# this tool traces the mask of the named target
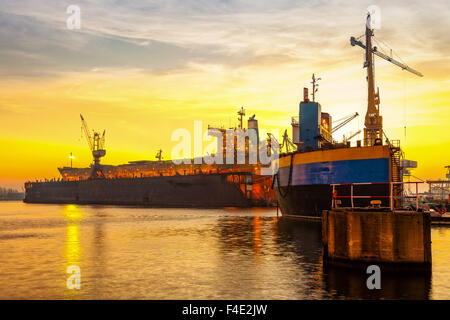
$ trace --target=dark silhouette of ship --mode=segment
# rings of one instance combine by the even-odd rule
[[[84,168],[63,167],[58,169],[61,175],[60,179],[45,181],[25,182],[25,203],[65,203],[151,206],[156,207],[235,207],[274,206],[274,195],[271,187],[272,177],[260,174],[262,163],[249,164],[251,144],[248,138],[248,131],[252,131],[259,137],[257,121],[254,115],[248,119],[249,129],[243,129],[243,117],[245,113],[243,107],[239,112],[239,127],[229,129],[208,127],[209,130],[215,130],[222,134],[222,139],[218,139],[217,159],[222,159],[221,163],[206,164],[203,158],[191,159],[182,159],[178,165],[173,160],[163,160],[163,153],[161,149],[157,152],[156,161],[133,161],[126,164],[114,166],[100,164],[100,160],[106,153],[104,147],[105,133],[90,132],[83,117],[81,117],[85,134],[95,162],[90,167]],[[226,158],[231,145],[232,164],[227,164]],[[238,160],[239,152],[244,154],[245,163],[240,164]],[[238,145],[239,135],[243,135],[244,144]]]

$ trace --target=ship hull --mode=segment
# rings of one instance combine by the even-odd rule
[[[392,163],[390,151],[388,146],[372,146],[372,147],[336,149],[293,154],[280,157],[279,162],[279,170],[274,179],[274,192],[279,206],[283,215],[287,216],[312,219],[321,219],[322,211],[332,209],[333,184],[343,184],[335,187],[335,196],[347,196],[351,195],[350,184],[365,184],[354,186],[354,196],[370,196],[374,198],[354,198],[353,207],[368,207],[371,200],[376,199],[381,201],[381,206],[389,206],[389,199],[385,197],[389,192],[389,183],[391,179],[391,169]],[[345,207],[352,207],[351,198],[339,197],[338,206]]]
[[[29,203],[89,204],[118,205],[133,205],[153,207],[248,207],[255,205],[236,184],[229,182],[226,174],[212,174],[210,175],[180,176],[150,177],[146,178],[104,179],[32,183],[27,187],[24,202]]]
[[[275,188],[275,192],[279,206],[283,215],[293,217],[308,219],[321,219],[323,210],[330,210],[332,205],[332,186],[328,184],[320,185],[307,185]],[[383,196],[389,192],[389,187],[375,184],[375,185],[360,186],[356,194],[367,195],[369,194],[374,196],[378,195]],[[354,207],[364,207],[368,206],[368,200],[362,200],[354,199]],[[349,194],[349,187],[336,187],[337,194]],[[351,204],[349,199],[341,199],[340,207],[350,207]],[[382,206],[388,206],[388,200],[381,198]]]

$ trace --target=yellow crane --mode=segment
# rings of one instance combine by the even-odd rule
[[[365,50],[365,57],[364,68],[367,68],[368,94],[368,103],[367,112],[365,117],[364,140],[364,145],[369,146],[378,144],[382,144],[383,131],[382,122],[382,116],[380,116],[379,108],[380,100],[378,87],[376,93],[375,91],[374,55],[384,59],[402,68],[402,69],[421,77],[424,76],[419,72],[385,54],[379,51],[376,46],[372,48],[372,39],[374,36],[373,30],[369,27],[371,24],[371,16],[368,12],[365,33],[365,44],[358,40],[360,38],[351,37],[350,42],[352,46],[359,46]]]
[[[82,125],[83,130],[94,159],[93,169],[91,173],[90,179],[105,178],[100,164],[100,159],[106,155],[106,150],[104,149],[105,145],[105,129],[102,134],[93,130],[91,134],[89,129],[87,123],[82,115],[80,114]]]

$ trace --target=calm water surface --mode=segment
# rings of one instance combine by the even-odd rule
[[[336,299],[357,298],[418,299],[450,299],[450,227],[432,227],[433,276],[382,275],[382,290],[369,291],[365,285],[367,277],[363,272],[352,272],[337,269],[324,270],[321,261],[321,225],[316,222],[303,222],[277,217],[274,209],[158,209],[97,206],[53,205],[24,204],[20,202],[0,202],[0,299]],[[81,290],[70,290],[66,288],[67,268],[70,264],[81,267]]]

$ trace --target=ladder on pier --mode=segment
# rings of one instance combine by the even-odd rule
[[[401,162],[404,157],[404,154],[400,147],[400,140],[388,140],[389,145],[391,154],[391,178],[392,178],[391,182],[398,183],[403,182],[402,167]],[[393,184],[393,196],[397,198],[394,199],[401,199],[401,195],[403,194],[403,184]],[[395,205],[400,205],[399,203]]]

